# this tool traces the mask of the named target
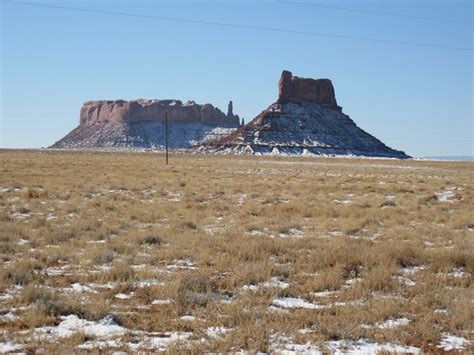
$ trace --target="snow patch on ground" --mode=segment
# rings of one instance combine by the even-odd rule
[[[88,287],[89,287],[93,289],[114,289],[117,285],[118,284],[113,282],[109,282],[104,284],[91,283],[85,286]]]
[[[249,291],[256,292],[260,287],[271,288],[276,288],[285,289],[289,287],[289,283],[285,281],[283,281],[276,277],[272,277],[271,279],[264,282],[262,282],[257,285],[245,285],[241,288],[245,291]]]
[[[444,190],[439,192],[438,192],[435,194],[438,201],[445,202],[453,202],[453,198],[455,197],[456,191],[458,191],[462,190],[462,188],[456,187],[449,187]]]
[[[347,199],[348,200],[340,200],[336,199],[333,201],[337,204],[341,204],[346,205],[351,204],[355,201],[351,200]]]
[[[284,309],[298,308],[315,309],[326,309],[334,307],[348,306],[353,305],[363,305],[364,303],[363,301],[359,300],[350,301],[346,302],[336,302],[325,304],[318,304],[309,302],[301,298],[291,297],[278,297],[273,299],[271,306]]]
[[[238,206],[242,206],[244,204],[247,194],[243,193],[239,193],[238,195],[238,199],[237,204]]]
[[[107,349],[109,350],[113,348],[116,348],[121,346],[121,342],[118,338],[113,340],[98,340],[88,341],[78,346],[79,349],[85,349],[89,350],[98,349]]]
[[[68,265],[63,265],[65,266],[57,267],[51,267],[46,269],[46,274],[49,276],[59,276],[64,275],[66,271],[69,267]]]
[[[272,277],[271,279],[260,284],[261,286],[270,288],[272,287],[276,288],[285,289],[289,287],[289,283],[281,280],[276,277]]]
[[[15,315],[15,314],[10,311],[5,313],[2,311],[0,311],[1,312],[0,317],[0,321],[5,322],[11,322],[15,321],[19,319],[19,317]]]
[[[294,343],[292,338],[288,336],[273,337],[272,341],[274,344],[272,347],[272,352],[284,354],[299,354],[303,353],[318,354],[327,354],[327,353],[340,355],[345,354],[360,355],[377,354],[381,352],[411,354],[420,354],[422,350],[416,347],[390,343],[375,343],[365,339],[360,339],[356,341],[351,341],[343,340],[324,342],[321,346],[315,345],[310,342],[303,344]]]
[[[23,287],[19,285],[14,285],[16,286],[11,287],[8,289],[2,294],[0,294],[0,301],[6,301],[10,300],[14,298],[14,296],[18,295],[20,291],[21,291]]]
[[[209,338],[217,338],[221,337],[227,333],[228,332],[232,330],[233,329],[222,327],[211,327],[209,328],[208,328],[204,331]]]
[[[470,276],[470,273],[469,272],[465,272],[463,268],[461,267],[457,267],[459,268],[453,268],[452,272],[447,275],[457,278],[461,278],[468,277]]]
[[[252,229],[246,232],[245,233],[245,234],[253,236],[262,236],[266,234],[264,231],[257,229]]]
[[[273,306],[285,309],[290,308],[298,308],[315,309],[319,309],[322,307],[319,305],[317,305],[300,298],[290,297],[278,297],[280,298],[275,298],[272,303]]]
[[[173,260],[171,264],[167,266],[167,269],[182,269],[193,270],[197,268],[194,263],[191,259],[176,259],[178,260]]]
[[[152,300],[152,305],[162,305],[171,304],[171,300],[167,299],[165,300],[161,300],[157,299],[153,301]]]
[[[405,275],[412,275],[420,271],[422,271],[426,269],[426,267],[422,266],[409,266],[401,269],[401,272]]]
[[[220,227],[213,225],[208,225],[203,227],[204,231],[208,234],[213,235],[220,234],[224,233],[227,229],[226,227]]]
[[[142,280],[135,282],[135,286],[139,288],[149,287],[156,286],[161,286],[165,285],[164,283],[158,280],[152,279],[145,279],[147,280]]]
[[[186,340],[192,336],[192,333],[188,332],[167,332],[158,334],[146,338],[138,343],[128,343],[129,348],[133,351],[136,351],[141,349],[145,349],[157,351],[164,351],[171,345],[177,342]]]
[[[67,288],[62,288],[61,291],[69,293],[84,293],[88,292],[92,293],[96,293],[96,291],[91,287],[87,285],[82,285],[79,283],[73,283]]]
[[[31,215],[31,213],[27,212],[29,213],[25,213],[15,212],[17,213],[13,213],[12,216],[19,219],[26,219],[30,217]]]
[[[88,341],[77,347],[80,349],[88,350],[99,349],[104,349],[109,350],[112,348],[127,347],[132,351],[142,351],[145,349],[151,351],[165,351],[168,347],[174,343],[188,339],[193,333],[177,332],[168,332],[164,333],[161,333],[154,336],[144,336],[140,342],[127,342],[119,339],[107,340],[98,340]]]
[[[29,243],[29,241],[22,238],[20,238],[17,243],[17,244],[21,246],[25,245]]]
[[[176,332],[154,333],[130,330],[119,325],[114,316],[110,315],[97,322],[80,319],[77,315],[62,316],[59,326],[47,326],[35,329],[35,335],[50,341],[54,341],[58,339],[69,337],[77,333],[81,333],[88,337],[93,337],[98,339],[88,341],[78,347],[81,349],[109,349],[119,347],[127,347],[132,351],[143,349],[163,351],[170,345],[178,341],[185,340],[192,336],[192,333],[186,332]],[[4,349],[13,349],[8,351],[20,350],[22,346],[11,343],[0,343],[0,352]],[[117,338],[127,334],[140,336],[140,341],[136,342],[127,342]],[[13,347],[18,346],[18,348]]]
[[[443,333],[442,338],[438,346],[437,347],[442,349],[446,351],[459,350],[463,350],[467,348],[470,344],[470,341],[462,337],[457,336],[446,333]]]
[[[361,339],[356,342],[341,341],[337,341],[327,342],[326,347],[334,354],[351,354],[355,355],[368,354],[377,354],[381,352],[397,353],[410,354],[417,354],[421,353],[421,349],[415,347],[403,345],[388,343],[374,343],[365,339]]]
[[[385,321],[376,323],[375,327],[380,329],[390,329],[408,325],[411,322],[409,318],[404,317],[400,317],[402,318],[393,319],[389,319]],[[368,325],[363,325],[360,327],[364,328],[369,329],[374,327],[374,326]]]
[[[92,337],[93,336],[106,338],[125,334],[128,330],[117,324],[116,320],[110,315],[97,322],[81,319],[76,315],[70,315],[66,316],[62,316],[60,325],[54,326],[47,326],[39,328],[36,328],[35,333],[44,334],[49,338],[53,339],[58,338],[69,337],[78,332],[82,332],[86,336]]]
[[[328,297],[334,295],[338,293],[338,291],[334,291],[326,290],[324,291],[323,291],[311,293],[312,296],[322,298],[324,297]]]
[[[24,347],[24,345],[16,343],[10,342],[1,342],[0,345],[0,353],[5,353],[16,352],[22,350]]]
[[[352,278],[354,279],[349,279],[345,281],[345,285],[348,286],[352,286],[362,281],[362,278]]]
[[[296,228],[289,228],[287,232],[281,233],[279,233],[279,237],[282,238],[303,238],[304,234],[302,231]]]
[[[167,200],[171,202],[178,202],[182,200],[183,195],[181,193],[177,192],[169,192]]]
[[[407,286],[411,286],[410,287],[417,285],[415,284],[417,283],[408,278],[404,277],[398,277],[399,282],[403,285]]]

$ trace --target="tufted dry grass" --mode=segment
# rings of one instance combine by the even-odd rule
[[[70,351],[88,340],[79,334],[62,341],[35,340],[31,335],[36,327],[59,324],[62,315],[75,314],[90,321],[112,313],[125,328],[150,332],[193,332],[190,341],[172,345],[168,351],[275,351],[275,335],[284,334],[298,344],[310,343],[323,346],[327,341],[368,339],[380,343],[388,342],[415,346],[427,352],[435,352],[443,333],[470,338],[473,330],[474,217],[472,212],[474,167],[472,163],[306,158],[225,157],[173,154],[168,166],[163,164],[163,157],[155,153],[121,153],[42,151],[0,151],[0,293],[0,310],[17,315],[15,320],[0,319],[3,340],[24,343],[26,349],[53,352]],[[279,297],[291,297],[327,307],[312,309],[276,309],[270,305]],[[374,326],[388,319],[409,318],[407,325],[384,329]],[[95,292],[70,293],[65,290],[73,284],[96,285]],[[222,327],[230,330],[219,337],[209,337],[204,331],[210,327]],[[271,285],[276,281],[288,284],[286,288]],[[194,321],[182,320],[182,316],[194,316]],[[118,294],[132,295],[127,299],[116,298]],[[443,191],[450,194],[444,202]]]

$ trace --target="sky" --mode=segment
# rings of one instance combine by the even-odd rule
[[[234,112],[249,121],[277,99],[277,84],[282,70],[286,69],[301,77],[332,79],[338,103],[357,125],[390,146],[413,156],[473,156],[473,6],[471,0],[325,1],[310,0],[278,1],[271,0],[251,1],[142,1],[107,0],[85,1],[16,1],[1,0],[1,91],[0,148],[36,148],[50,146],[78,125],[80,107],[84,101],[100,99],[180,99],[213,104],[225,112],[230,99],[234,104]],[[24,3],[78,8],[105,11],[95,12],[30,5]],[[106,13],[110,11],[143,15],[137,17]],[[208,23],[221,23],[240,26],[225,26]]]

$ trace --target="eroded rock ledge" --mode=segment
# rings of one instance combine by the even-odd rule
[[[239,116],[232,113],[232,102],[229,103],[229,112],[226,114],[217,108],[210,104],[199,105],[193,101],[188,101],[184,103],[179,100],[148,100],[140,99],[131,101],[119,100],[109,100],[89,101],[84,103],[80,112],[80,125],[88,125],[103,122],[130,123],[144,121],[161,122],[165,120],[166,112],[170,122],[189,123],[199,123],[224,127],[239,127]]]

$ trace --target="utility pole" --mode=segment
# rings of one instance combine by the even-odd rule
[[[166,165],[168,165],[168,113],[166,110],[165,115],[165,140],[166,158]]]

